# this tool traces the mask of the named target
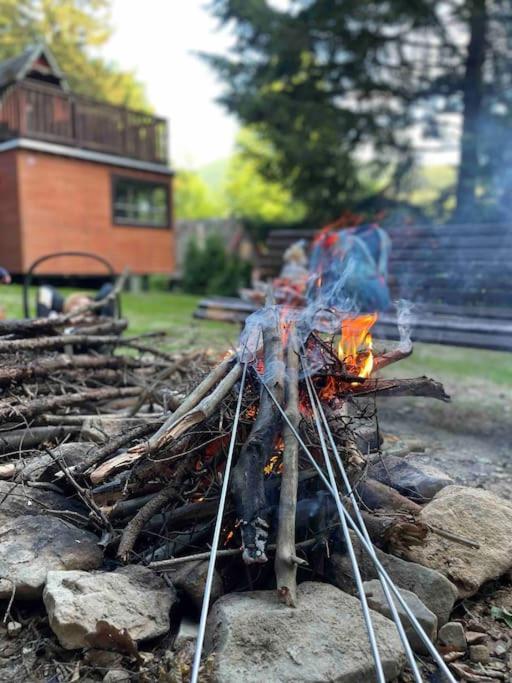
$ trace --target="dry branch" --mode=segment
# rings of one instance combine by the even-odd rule
[[[263,469],[273,449],[281,424],[280,413],[265,388],[262,385],[258,413],[248,438],[241,450],[238,461],[233,471],[231,488],[235,502],[238,517],[241,521],[242,537],[244,549],[244,561],[249,564],[267,562],[267,557],[265,553],[270,517],[265,494]],[[279,332],[277,314],[273,315],[262,329],[265,368],[264,373],[265,382],[279,403],[283,402],[284,386],[284,369],[282,344]]]
[[[370,378],[365,380],[364,384],[356,387],[352,387],[352,392],[356,397],[374,394],[378,396],[413,396],[433,398],[447,402],[450,401],[450,397],[446,394],[442,384],[426,377],[420,377],[412,379],[378,379]]]
[[[283,465],[280,494],[278,526],[275,561],[275,568],[277,589],[279,600],[291,607],[295,607],[297,599],[297,587],[296,583],[297,561],[295,542],[295,527],[298,479],[298,441],[289,426],[285,424],[283,431],[284,448],[282,461]],[[299,382],[298,371],[298,355],[295,348],[294,335],[291,335],[287,350],[286,383],[286,414],[292,425],[297,431],[300,419],[298,386]]]

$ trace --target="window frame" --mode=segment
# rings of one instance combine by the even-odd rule
[[[111,173],[111,216],[112,224],[117,227],[122,227],[145,228],[159,230],[167,230],[172,227],[171,220],[170,193],[170,182],[142,179],[135,176]],[[120,181],[129,181],[150,187],[155,187],[163,189],[165,193],[166,222],[158,225],[140,221],[131,218],[123,219],[116,216],[115,202],[116,190],[116,183]]]

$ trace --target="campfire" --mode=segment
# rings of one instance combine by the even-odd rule
[[[376,635],[353,546],[356,538],[375,565],[415,680],[420,680],[412,650],[397,613],[396,600],[412,622],[424,646],[445,674],[450,675],[445,663],[421,627],[377,558],[375,546],[398,552],[423,543],[429,530],[419,517],[419,505],[366,473],[381,447],[376,398],[418,396],[448,401],[442,385],[428,378],[392,379],[379,377],[380,370],[407,357],[413,351],[403,324],[401,343],[390,348],[372,337],[378,314],[342,310],[314,299],[307,305],[274,302],[270,294],[265,306],[248,318],[237,347],[214,365],[209,356],[198,352],[172,356],[139,338],[122,338],[125,321],[80,320],[70,331],[67,318],[4,324],[0,353],[10,360],[0,373],[5,395],[1,405],[4,451],[14,450],[23,439],[46,450],[44,456],[9,459],[0,466],[0,478],[30,482],[29,474],[42,459],[38,485],[56,487],[88,508],[87,526],[100,536],[105,556],[111,563],[145,566],[158,573],[171,573],[190,562],[208,560],[200,624],[191,671],[192,681],[198,680],[214,576],[221,576],[226,592],[250,589],[275,589],[278,600],[290,609],[300,605],[298,583],[312,575],[327,581],[326,562],[333,551],[348,552],[373,655],[378,680],[384,680]],[[125,419],[129,426],[94,447],[83,461],[70,463],[55,456],[45,443],[63,443],[79,430],[83,436],[95,413]],[[113,355],[112,351],[123,344],[132,350],[129,355]],[[73,346],[75,355],[58,353]],[[169,392],[169,377],[175,382],[175,391]]]

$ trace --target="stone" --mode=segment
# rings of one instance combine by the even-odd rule
[[[442,537],[436,534],[429,534],[424,545],[409,548],[403,553],[408,559],[441,572],[456,585],[460,599],[475,594],[484,582],[498,578],[512,567],[512,503],[486,490],[459,486],[449,486],[440,491],[422,510],[419,517],[421,521],[467,539],[474,540],[480,545],[476,548]]]
[[[120,669],[108,671],[103,678],[103,683],[130,683],[131,679],[131,675],[128,671]]]
[[[22,625],[20,622],[14,621],[10,621],[7,625],[7,635],[12,638],[14,638],[18,636],[22,630]]]
[[[0,599],[9,598],[15,585],[17,598],[36,598],[40,596],[46,581],[48,572],[54,570],[95,569],[102,565],[103,554],[98,545],[98,539],[94,534],[76,527],[56,517],[39,515],[24,515],[17,518],[4,521],[0,526]]]
[[[47,509],[63,511],[67,510],[87,515],[87,511],[81,504],[69,499],[62,495],[56,492],[5,481],[0,481],[0,524],[5,521],[24,515],[38,515]]]
[[[185,616],[181,620],[179,629],[174,642],[173,647],[176,651],[192,645],[196,642],[198,633],[199,624]]]
[[[483,644],[478,644],[470,646],[469,651],[470,660],[476,663],[488,664],[490,660],[490,652],[488,646]]]
[[[429,610],[414,593],[406,590],[400,589],[400,594],[420,624],[431,641],[434,642],[437,634],[437,618],[434,613]],[[392,619],[391,611],[385,595],[380,581],[377,579],[363,583],[364,590],[370,608],[391,619]],[[405,611],[395,598],[394,602],[412,648],[416,652],[422,654],[430,654],[424,643],[410,623]]]
[[[443,645],[452,647],[455,650],[459,652],[465,652],[467,649],[467,644],[464,629],[461,623],[457,622],[448,622],[439,630],[438,637],[439,640]]]
[[[148,568],[137,565],[130,565],[111,572],[59,571],[49,572],[43,596],[51,627],[63,648],[76,649],[93,645],[98,647],[94,637],[98,635],[98,622],[105,622],[108,626],[118,630],[126,629],[129,637],[134,641],[142,641],[168,633],[170,626],[170,611],[176,600],[175,590]],[[112,642],[110,649],[121,649],[116,642]]]
[[[298,607],[291,609],[279,602],[275,591],[260,591],[227,594],[219,599],[212,607],[208,618],[205,643],[205,655],[214,654],[210,681],[217,683],[303,683],[358,683],[374,680],[375,672],[359,600],[328,584],[306,582],[298,585]],[[394,623],[376,612],[371,612],[374,624],[386,681],[394,680],[402,670],[405,659]]]
[[[375,548],[378,559],[397,587],[413,592],[428,609],[436,615],[439,627],[447,622],[458,594],[457,589],[447,578],[435,570],[396,557]],[[329,575],[332,582],[343,590],[355,594],[356,590],[353,578],[350,560],[347,555],[334,553],[329,560]],[[378,578],[378,574],[374,564],[363,549],[357,537],[351,531],[351,537],[363,580],[367,581]]]
[[[184,563],[175,570],[168,574],[173,584],[179,591],[183,592],[197,610],[201,610],[208,568],[208,561],[197,561]],[[211,592],[211,604],[215,601],[224,594],[222,580],[218,572],[214,570]]]
[[[382,483],[392,487],[405,496],[420,503],[429,502],[442,488],[454,484],[453,480],[443,472],[432,466],[421,463],[414,459],[404,458],[389,455],[382,457],[372,463],[368,470],[368,476]]]

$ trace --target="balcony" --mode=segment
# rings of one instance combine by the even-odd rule
[[[54,143],[157,164],[168,165],[168,141],[166,120],[143,112],[135,111],[63,92],[56,87],[23,81],[8,87],[0,97],[0,141],[21,137]]]

